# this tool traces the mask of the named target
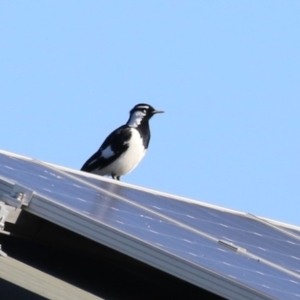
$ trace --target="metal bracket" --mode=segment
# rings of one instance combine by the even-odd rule
[[[5,257],[7,257],[7,254],[6,253],[2,251],[1,244],[0,246],[0,256]]]
[[[218,243],[223,246],[228,248],[236,252],[246,252],[248,251],[244,248],[238,246],[225,240],[219,240]]]
[[[0,203],[0,231],[4,230],[4,223],[9,213],[10,212],[6,209],[5,205]],[[1,244],[0,245],[0,256],[7,257],[7,254],[6,253],[2,251]]]
[[[4,222],[5,222],[8,215],[9,215],[9,211],[6,209],[5,205],[0,203],[0,230],[1,232],[4,228]]]
[[[34,192],[31,190],[27,188],[17,184],[15,184],[10,194],[11,195],[4,193],[1,198],[1,200],[5,202],[5,203],[14,207],[19,208],[23,205],[28,206],[32,198]]]

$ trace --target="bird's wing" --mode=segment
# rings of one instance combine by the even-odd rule
[[[92,155],[84,164],[81,169],[82,171],[91,172],[97,169],[103,169],[120,156],[123,152],[127,150],[129,146],[128,142],[131,136],[131,131],[129,126],[123,125],[111,133],[105,140],[97,152]]]

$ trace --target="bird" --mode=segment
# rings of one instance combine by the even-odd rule
[[[130,111],[127,123],[114,130],[104,141],[96,153],[93,154],[84,164],[80,170],[104,176],[106,175],[111,177],[116,180],[120,180],[120,177],[130,172],[138,165],[145,155],[149,145],[150,139],[150,133],[149,120],[156,114],[165,112],[163,111],[154,109],[150,104],[141,103],[134,106]]]

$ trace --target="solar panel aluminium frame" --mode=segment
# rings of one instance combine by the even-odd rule
[[[22,208],[31,213],[86,237],[134,258],[193,284],[223,297],[234,299],[272,299],[272,298],[242,284],[234,282],[223,276],[217,273],[200,266],[191,263],[167,253],[128,235],[99,223],[55,202],[49,198],[34,193],[28,205]],[[76,180],[80,180],[71,174],[61,170],[58,168],[41,162],[33,161],[53,170],[61,172],[65,176],[69,176]],[[0,189],[8,193],[13,190],[14,184],[10,181],[6,182],[2,180],[1,182]]]

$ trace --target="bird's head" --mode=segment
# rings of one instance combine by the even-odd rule
[[[134,127],[135,127],[139,126],[142,122],[143,121],[147,121],[155,114],[160,113],[164,113],[164,111],[155,109],[150,105],[142,103],[136,105],[131,109],[130,114],[129,121],[128,119],[127,125]]]

